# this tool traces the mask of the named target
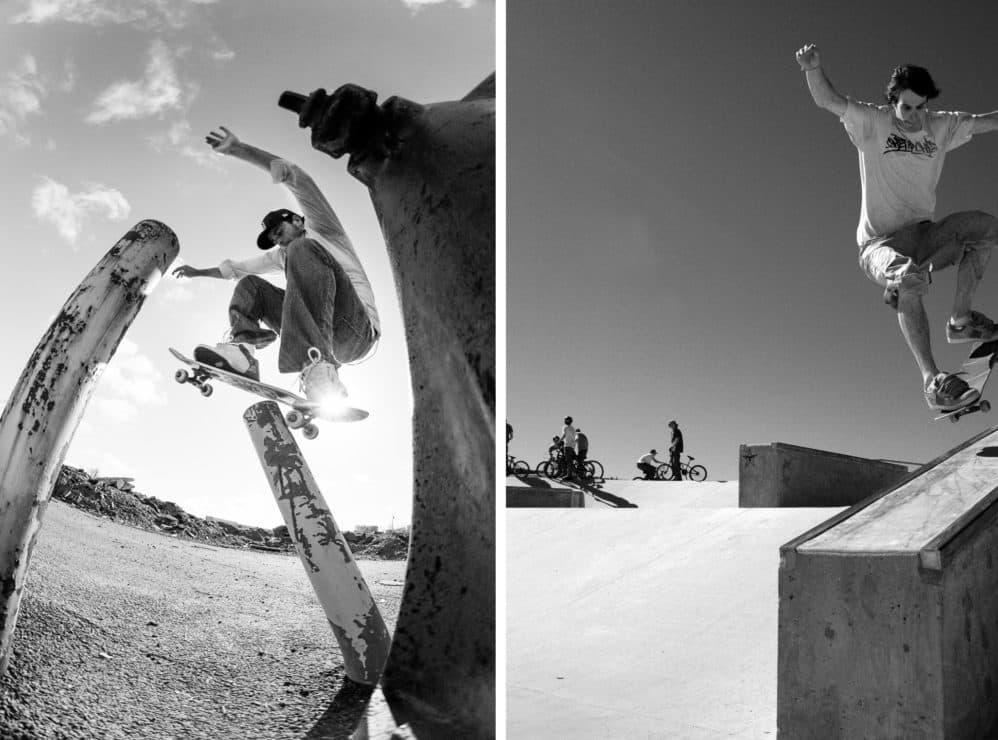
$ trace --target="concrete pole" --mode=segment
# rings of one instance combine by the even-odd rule
[[[347,676],[356,683],[375,686],[382,672],[391,641],[391,637],[346,541],[338,527],[276,403],[267,401],[250,406],[243,416],[266,475],[309,579],[343,653]]]
[[[380,690],[385,701],[376,693],[355,738],[392,737],[390,726],[408,724],[419,737],[493,738],[495,707],[495,75],[462,100],[422,105],[395,96],[376,107],[377,94],[349,84],[328,95],[320,89],[308,97],[284,95],[280,104],[299,112],[299,126],[310,127],[313,147],[334,157],[350,154],[348,170],[368,187],[386,242],[405,323],[413,394],[414,505],[405,592]]]
[[[5,672],[9,661],[12,638],[31,555],[45,511],[69,445],[102,372],[146,298],[177,255],[180,246],[174,233],[162,223],[149,220],[138,223],[106,254],[72,294],[32,354],[0,417],[0,674]]]

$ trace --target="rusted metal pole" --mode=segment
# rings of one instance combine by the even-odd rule
[[[375,686],[381,674],[389,648],[391,637],[346,541],[338,527],[276,403],[265,400],[246,409],[244,418],[262,465],[305,570],[343,653],[347,676],[356,683]]]
[[[144,301],[179,252],[177,236],[163,223],[147,220],[132,227],[98,263],[69,298],[31,356],[0,418],[0,673],[7,671],[13,634],[32,550],[42,523],[43,516],[71,440],[101,374]]]
[[[392,725],[408,725],[418,737],[490,738],[495,731],[495,82],[493,75],[463,100],[423,105],[394,96],[378,107],[376,93],[348,84],[328,95],[320,89],[307,96],[282,96],[281,105],[299,112],[299,126],[310,127],[313,147],[334,157],[350,155],[348,170],[368,187],[386,241],[405,323],[413,393],[414,506],[405,593],[383,679],[355,738],[392,737]]]

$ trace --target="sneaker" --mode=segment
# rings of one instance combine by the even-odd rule
[[[252,349],[245,344],[234,342],[228,342],[215,345],[198,345],[194,351],[194,358],[197,362],[257,381],[260,379],[258,362],[253,355]]]
[[[952,411],[975,402],[980,398],[980,391],[972,388],[963,380],[955,374],[941,373],[934,377],[925,391],[925,398],[930,408],[942,411]]]
[[[309,361],[304,368],[300,377],[301,389],[308,401],[322,403],[344,400],[347,395],[347,389],[338,376],[337,366],[333,363],[323,360],[317,348],[310,348],[309,353]]]
[[[948,343],[958,343],[980,341],[989,341],[998,337],[998,328],[992,320],[977,311],[970,311],[970,320],[960,326],[953,324],[951,320],[947,322],[946,331]]]

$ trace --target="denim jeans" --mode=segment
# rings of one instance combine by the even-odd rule
[[[285,268],[287,286],[284,290],[253,274],[238,280],[229,308],[229,318],[233,340],[238,340],[241,332],[259,329],[261,322],[280,335],[279,371],[283,373],[300,372],[308,362],[307,352],[310,347],[318,347],[324,359],[338,366],[362,358],[371,348],[378,338],[365,309],[347,275],[328,251],[312,239],[302,238],[291,243],[287,248]]]

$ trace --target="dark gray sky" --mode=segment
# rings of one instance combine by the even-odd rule
[[[893,65],[909,62],[928,66],[942,92],[933,107],[979,113],[998,109],[998,53],[993,40],[998,10],[993,4],[908,2],[639,2],[632,0],[565,2],[510,0],[507,4],[507,153],[508,243],[507,327],[508,417],[517,431],[510,451],[536,465],[567,414],[590,436],[592,456],[604,461],[608,474],[630,477],[640,453],[667,447],[667,420],[679,420],[690,452],[719,480],[737,477],[738,444],[781,441],[865,456],[926,462],[998,420],[994,415],[975,414],[956,424],[935,422],[922,397],[919,374],[878,287],[864,277],[856,264],[860,187],[856,152],[836,117],[814,106],[793,55],[806,41],[819,44],[828,76],[840,93],[879,104]],[[978,137],[948,155],[938,191],[937,216],[972,208],[998,213],[998,133]],[[952,303],[955,273],[938,273],[927,303],[938,362],[945,370],[959,367],[968,345],[946,346],[942,329]],[[998,266],[991,265],[975,307],[998,319]]]

